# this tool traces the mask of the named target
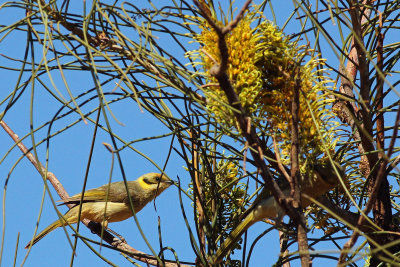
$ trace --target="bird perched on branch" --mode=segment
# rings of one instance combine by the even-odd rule
[[[95,189],[85,191],[81,207],[80,220],[87,219],[95,222],[102,223],[106,227],[109,222],[118,222],[130,218],[133,214],[130,204],[131,203],[126,189],[125,183],[122,181],[104,185]],[[127,181],[127,186],[130,198],[133,204],[134,211],[137,213],[145,206],[170,186],[173,182],[166,177],[158,173],[149,173],[140,177],[134,181]],[[80,193],[66,199],[60,200],[66,204],[70,204],[74,205],[63,217],[49,225],[32,240],[27,245],[25,248],[28,248],[36,243],[49,233],[59,227],[77,223],[79,214],[82,194]]]
[[[215,255],[211,259],[212,264],[217,264],[221,262],[223,258],[227,255],[245,231],[256,222],[266,219],[280,220],[285,215],[283,211],[275,200],[265,187],[255,200],[253,204],[245,211],[239,224],[229,235],[218,249]],[[304,183],[301,187],[301,200],[302,208],[309,206],[312,202],[311,198],[315,199],[331,190],[338,184],[339,180],[335,170],[332,165],[328,164],[329,165],[314,165],[313,179]],[[342,167],[336,162],[333,163],[341,178],[344,174]],[[290,188],[287,187],[282,190],[285,196],[290,197]]]

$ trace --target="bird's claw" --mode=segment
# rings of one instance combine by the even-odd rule
[[[120,237],[121,238],[115,237],[114,236],[113,242],[110,244],[115,247],[116,247],[121,244],[124,243],[126,244],[127,243],[125,239],[126,238]]]

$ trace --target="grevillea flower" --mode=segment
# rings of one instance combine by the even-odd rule
[[[290,40],[279,28],[268,21],[258,11],[248,11],[238,24],[225,38],[229,53],[227,73],[243,108],[247,114],[252,117],[252,122],[260,133],[273,136],[277,143],[283,163],[287,165],[290,161],[291,132],[292,122],[291,105],[295,89],[299,90],[299,99],[300,105],[299,116],[300,162],[303,167],[307,165],[307,161],[312,161],[329,151],[333,151],[336,143],[335,136],[335,130],[338,125],[330,108],[332,100],[328,96],[329,91],[334,85],[334,81],[328,77],[324,59],[306,46],[301,46],[296,42]],[[218,47],[218,35],[203,17],[191,17],[192,21],[199,27],[200,32],[192,37],[201,47],[188,53],[196,66],[200,66],[200,70],[195,74],[204,76],[206,83],[203,87],[203,91],[207,99],[207,108],[217,121],[230,129],[238,129],[233,109],[229,105],[224,91],[220,88],[216,79],[210,73],[210,69],[220,61],[220,53]],[[228,18],[223,15],[222,21],[216,23],[220,25],[228,23]],[[210,7],[210,13],[217,22],[215,13]]]

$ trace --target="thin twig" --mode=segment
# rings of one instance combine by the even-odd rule
[[[291,179],[285,168],[282,163],[281,158],[279,153],[276,153],[276,158],[278,166],[280,170],[284,176],[287,179],[288,183]],[[275,136],[272,137],[274,149],[276,151],[278,151],[278,148]]]

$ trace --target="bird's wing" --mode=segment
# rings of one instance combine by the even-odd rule
[[[88,202],[102,202],[108,200],[114,202],[123,202],[126,197],[126,192],[124,182],[114,182],[109,185],[107,184],[102,186],[98,188],[92,189],[85,191],[84,197],[83,199],[83,203]],[[64,203],[60,205],[69,204],[80,204],[82,194],[80,193],[59,201]],[[108,196],[106,195],[109,191]]]
[[[263,201],[271,196],[272,196],[270,189],[268,189],[264,184],[263,187],[256,197],[252,204],[240,215],[240,221],[241,221],[251,212]],[[288,182],[287,181],[284,177],[281,177],[276,180],[276,181],[281,189],[284,190],[288,188],[289,186]]]

